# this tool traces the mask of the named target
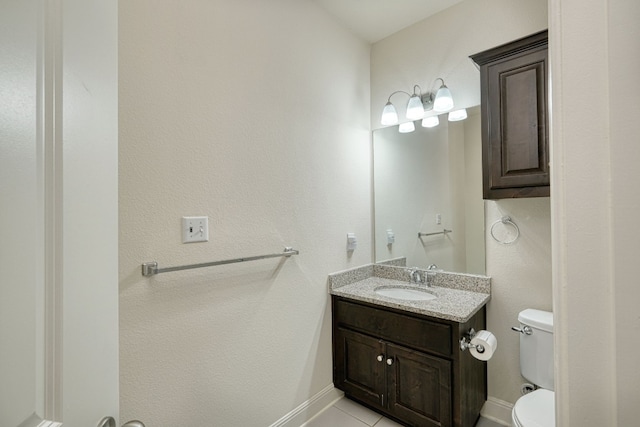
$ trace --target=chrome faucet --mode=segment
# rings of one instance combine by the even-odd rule
[[[425,273],[425,282],[427,286],[427,287],[431,287],[434,279],[437,273],[438,268],[436,264],[432,264],[427,267],[427,271]]]
[[[411,269],[410,272],[411,281],[414,283],[419,284],[423,283],[422,282],[422,278],[420,274],[420,271],[416,269]]]
[[[429,277],[432,273],[427,272],[423,272],[416,268],[412,268],[414,269],[409,270],[410,277],[412,282],[419,285],[425,285],[429,288],[431,286],[430,282]]]

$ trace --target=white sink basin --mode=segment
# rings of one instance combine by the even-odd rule
[[[375,289],[375,293],[381,296],[397,299],[405,300],[422,301],[432,300],[438,297],[426,290],[420,289],[411,288],[395,287],[381,287]]]

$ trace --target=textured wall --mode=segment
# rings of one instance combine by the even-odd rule
[[[527,308],[552,311],[550,198],[531,198],[529,199],[512,199],[485,202],[487,273],[492,279],[492,297],[487,308],[487,327],[497,336],[499,349],[488,363],[488,388],[489,396],[513,403],[520,397],[520,386],[525,380],[520,376],[519,353],[519,335],[511,330],[511,326],[518,326],[517,316],[519,312]],[[520,235],[516,241],[507,245],[500,244],[491,237],[490,229],[494,222],[499,220],[505,215],[510,217],[520,230]],[[494,227],[494,233],[498,239],[513,238],[512,230],[500,223]]]
[[[331,384],[331,338],[327,286],[328,273],[371,262],[369,88],[369,46],[350,35],[311,1],[283,0],[149,1],[120,2],[120,232],[121,412],[123,419],[138,418],[155,427],[211,425],[222,426],[266,426]],[[139,264],[156,259],[162,267],[279,252],[286,244],[296,247],[302,254],[286,260],[273,259],[143,278]],[[180,217],[190,215],[208,215],[210,220],[209,243],[181,244]],[[346,232],[357,233],[359,248],[351,255],[346,252]]]
[[[640,371],[637,366],[640,343],[635,337],[640,331],[638,271],[638,245],[640,230],[636,225],[640,201],[638,166],[640,151],[638,143],[640,105],[629,93],[636,93],[640,88],[637,72],[640,62],[639,39],[640,3],[634,0],[597,0],[583,1],[568,0],[550,3],[551,66],[553,78],[552,201],[554,306],[557,324],[555,337],[556,353],[556,424],[563,426],[603,425],[626,426],[639,424]],[[594,117],[585,85],[601,95],[598,102],[599,115]],[[602,59],[595,62],[588,60],[595,57]]]
[[[470,107],[480,103],[480,74],[468,56],[481,51],[547,28],[547,2],[543,0],[516,2],[508,0],[487,0],[482,2],[464,1],[432,17],[418,23],[373,45],[371,67],[371,115],[372,127],[379,127],[380,114],[389,94],[396,90],[410,90],[414,83],[429,87],[437,77],[443,77],[451,90],[457,107]],[[520,385],[523,381],[519,373],[519,359],[517,335],[508,329],[517,321],[517,312],[528,307],[551,310],[552,302],[549,198],[485,202],[486,273],[492,277],[492,298],[487,311],[488,327],[498,336],[499,350],[488,366],[489,396],[512,403],[519,397]],[[504,213],[511,215],[521,228],[522,236],[515,245],[503,246],[492,241],[487,228]]]

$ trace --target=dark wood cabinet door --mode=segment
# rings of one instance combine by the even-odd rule
[[[346,396],[408,426],[427,427],[473,427],[486,398],[486,364],[475,359],[467,352],[462,352],[457,345],[461,337],[471,329],[482,330],[485,326],[485,309],[483,308],[464,324],[425,316],[421,317],[392,309],[332,296],[333,334],[333,363],[334,385],[345,392]]]
[[[547,32],[545,31],[472,56],[473,60],[480,66],[482,105],[483,174],[483,195],[485,199],[496,199],[516,197],[530,197],[549,196],[550,192],[547,106],[548,100]]]
[[[448,427],[452,425],[451,378],[451,362],[445,359],[434,357],[402,347],[387,343],[386,350],[386,359],[392,361],[386,366],[389,387],[388,392],[388,410],[396,417],[403,420],[411,425],[420,426]]]
[[[383,408],[383,398],[386,388],[384,343],[375,338],[346,329],[338,328],[334,343],[334,385],[346,393],[374,407]]]

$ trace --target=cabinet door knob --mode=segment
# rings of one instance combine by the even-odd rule
[[[392,365],[394,363],[394,359],[392,358],[388,358],[386,361],[387,365]]]
[[[384,356],[381,354],[377,356],[377,361],[382,362],[384,360]]]

